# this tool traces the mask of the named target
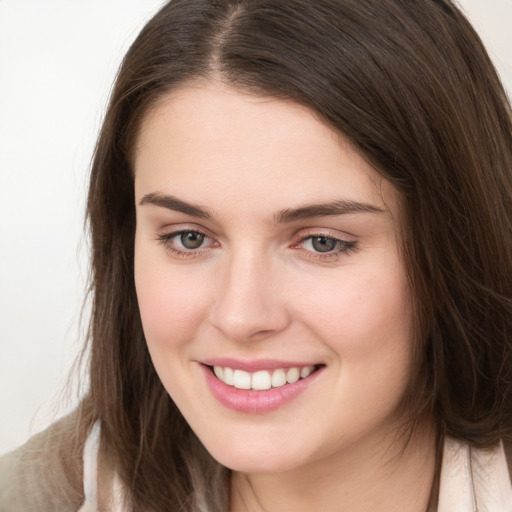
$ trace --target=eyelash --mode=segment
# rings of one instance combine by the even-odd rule
[[[184,234],[195,234],[204,237],[204,240],[213,240],[207,235],[199,231],[190,229],[184,229],[168,233],[163,233],[157,236],[158,240],[165,248],[165,249],[179,257],[184,258],[194,258],[199,257],[208,249],[200,247],[196,249],[185,249],[187,248],[179,249],[173,242],[174,239]]]
[[[345,240],[328,234],[320,233],[313,233],[302,237],[290,247],[298,249],[302,248],[307,258],[317,261],[331,262],[337,260],[340,255],[348,255],[354,252],[358,249],[358,245],[356,241]],[[172,240],[185,234],[192,234],[204,237],[204,241],[208,240],[213,241],[213,239],[204,233],[196,230],[189,230],[185,229],[183,230],[175,231],[158,235],[158,240],[168,251],[181,258],[196,258],[202,256],[210,247],[199,247],[195,249],[178,248]],[[325,252],[316,251],[303,248],[304,244],[310,240],[312,245],[314,238],[334,242],[336,248]],[[213,243],[218,245],[218,242]]]
[[[347,255],[351,254],[357,250],[358,246],[356,241],[345,240],[328,234],[315,232],[302,237],[297,244],[295,244],[291,247],[300,248],[301,245],[307,258],[317,261],[330,262],[337,261],[340,255]],[[314,239],[323,239],[327,241],[335,242],[335,249],[324,252],[321,252],[313,250],[304,249],[303,245],[309,241],[312,245]]]

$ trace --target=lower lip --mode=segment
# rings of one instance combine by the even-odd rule
[[[208,385],[215,398],[223,405],[228,408],[238,412],[258,414],[273,411],[283,406],[304,392],[318,377],[324,368],[322,367],[318,369],[307,377],[292,384],[286,384],[283,386],[262,391],[246,390],[238,389],[224,383],[213,374],[211,367],[201,364]]]

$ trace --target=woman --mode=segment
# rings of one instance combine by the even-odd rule
[[[306,510],[512,511],[512,492],[506,454],[512,438],[511,351],[512,133],[510,105],[477,35],[448,0],[203,1],[170,1],[146,26],[126,56],[115,85],[93,162],[88,205],[93,247],[90,389],[76,413],[4,460],[4,508],[15,510],[156,510],[261,511]]]

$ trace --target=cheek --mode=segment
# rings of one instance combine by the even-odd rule
[[[188,276],[186,271],[172,270],[170,265],[164,260],[159,262],[158,257],[148,257],[143,254],[138,254],[135,260],[135,282],[138,301],[144,331],[149,348],[170,349],[192,338],[196,329],[205,313],[207,292],[201,285],[201,281]]]
[[[311,319],[316,319],[315,325],[329,337],[335,339],[334,333],[338,333],[340,339],[351,340],[366,340],[369,344],[373,341],[388,339],[398,339],[409,338],[412,314],[409,288],[404,272],[399,268],[394,269],[392,265],[381,273],[363,269],[345,274],[342,279],[328,287],[319,288],[310,283],[306,285],[309,306],[303,306]]]
[[[373,272],[366,270],[345,274],[344,279],[324,293],[318,291],[311,296],[307,322],[317,337],[330,347],[336,365],[339,365],[340,386],[352,389],[355,394],[361,394],[367,403],[373,403],[372,396],[383,398],[383,393],[389,393],[394,397],[403,391],[408,382],[412,355],[412,312],[409,288],[404,272],[400,267],[391,264],[380,272]]]
[[[412,318],[409,288],[404,274],[399,269],[396,273],[376,274],[364,273],[364,278],[360,275],[344,280],[344,287],[333,291],[329,300],[324,299],[322,308],[318,308],[314,311],[316,334],[332,350],[334,374],[332,388],[339,407],[336,413],[340,423],[351,425],[354,431],[364,431],[389,419],[394,422],[395,414],[410,381],[412,354],[411,330]],[[339,434],[334,429],[333,436],[337,439]]]

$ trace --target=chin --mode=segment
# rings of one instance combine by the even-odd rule
[[[214,459],[224,466],[236,472],[255,474],[276,473],[280,473],[292,470],[304,464],[303,456],[300,456],[296,453],[287,453],[281,449],[265,447],[257,444],[240,446],[226,443],[220,446],[211,447],[206,445],[205,446]]]

